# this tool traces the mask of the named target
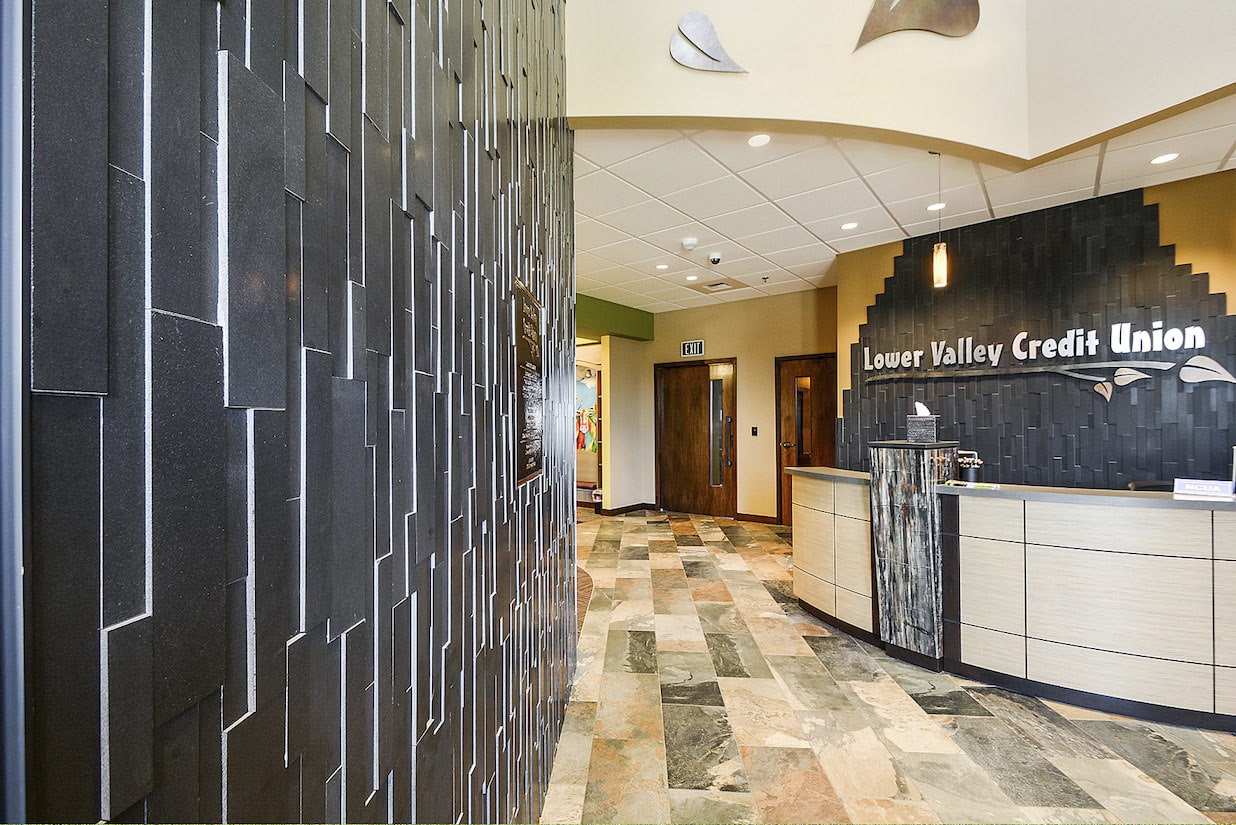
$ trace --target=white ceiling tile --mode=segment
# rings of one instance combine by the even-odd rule
[[[610,171],[647,192],[658,197],[705,183],[728,175],[727,170],[693,143],[683,138],[611,167]]]
[[[830,143],[741,172],[741,177],[767,197],[774,200],[831,185],[854,178],[853,170]]]
[[[628,239],[604,246],[595,248],[592,252],[597,256],[618,264],[629,266],[662,256],[664,254],[662,250],[637,238],[628,238]]]
[[[760,256],[749,256],[731,260],[724,260],[721,264],[709,267],[709,271],[715,271],[726,277],[733,278],[739,278],[743,276],[768,274],[779,268]]]
[[[883,207],[867,209],[805,224],[805,227],[817,237],[831,244],[835,240],[853,237],[881,230],[895,229],[897,225]],[[845,224],[851,222],[859,224],[853,229],[847,230],[840,228]]]
[[[697,132],[691,139],[732,171],[741,171],[819,146],[826,144],[829,140],[823,136],[800,134],[772,134],[770,142],[763,147],[752,147],[747,143],[754,131],[714,131]]]
[[[627,233],[590,219],[581,219],[577,218],[575,228],[575,244],[577,250],[586,251],[592,248],[616,242],[627,237]]]
[[[637,297],[632,293],[624,289],[617,287],[601,287],[597,288],[591,288],[585,291],[581,289],[581,294],[624,305],[628,305],[631,300]]]
[[[1132,189],[1157,185],[1211,173],[1217,169],[1216,164],[1208,163],[1202,166],[1185,166],[1174,169],[1166,169],[1162,171],[1157,171],[1145,176],[1122,179],[1109,179],[1104,174],[1104,180],[1100,187],[1099,195],[1105,195]],[[1158,167],[1148,167],[1153,170]]]
[[[913,223],[906,223],[904,227],[911,237],[930,234],[937,231],[937,227],[943,230],[947,230],[970,225],[991,219],[990,213],[985,209],[977,211],[957,214],[943,215],[939,221],[929,218],[925,220]]]
[[[906,201],[885,203],[889,211],[900,224],[908,229],[910,224],[917,224],[930,219],[933,223],[938,219],[946,222],[950,216],[976,213],[986,210],[987,206],[982,189],[978,184],[943,192],[942,198],[947,207],[938,214],[928,211],[926,207],[937,201],[938,193],[934,191]]]
[[[819,274],[817,270],[814,274],[805,267],[799,267],[791,268],[792,271],[804,280],[816,286],[829,286],[836,285],[838,276],[839,268],[835,259],[823,274]]]
[[[740,288],[717,293],[713,296],[724,302],[729,303],[755,298],[762,297],[754,288]]]
[[[919,161],[882,172],[868,174],[864,176],[874,192],[886,205],[907,200],[929,198],[925,203],[935,202],[937,193],[941,191],[945,193],[961,188],[967,188],[978,183],[978,174],[972,161],[944,155],[938,169],[936,157],[923,150]]]
[[[709,218],[706,223],[717,231],[731,238],[738,238],[782,228],[790,225],[795,222],[781,210],[769,203],[762,203],[755,206]]]
[[[711,217],[762,203],[765,199],[736,177],[726,177],[666,196],[664,200],[697,220],[705,220]]]
[[[1224,127],[1236,122],[1236,95],[1231,95],[1219,100],[1111,139],[1108,144],[1109,150],[1118,150],[1134,146],[1174,139],[1178,136]]]
[[[734,279],[749,286],[760,288],[788,282],[801,280],[798,276],[781,269],[771,269],[764,273],[742,276]]]
[[[876,199],[861,181],[854,179],[780,200],[779,205],[798,221],[804,224],[828,218],[841,218],[835,222],[839,224],[854,219],[849,217],[852,213],[859,212],[878,206]]]
[[[693,308],[723,303],[717,298],[697,293],[691,297],[678,299],[675,303],[679,304],[683,308]]]
[[[902,166],[920,162],[925,153],[923,150],[870,141],[854,139],[840,139],[836,143],[838,149],[854,166],[862,175],[869,175]]]
[[[574,178],[577,180],[601,168],[576,153],[573,157],[573,166]]]
[[[683,308],[676,303],[664,301],[651,301],[638,308],[648,312],[655,313],[669,312],[676,311]]]
[[[630,284],[637,284],[647,276],[637,270],[623,266],[612,266],[607,269],[595,272],[589,276],[589,280],[599,283],[604,286],[621,286],[626,289]]]
[[[664,144],[682,138],[682,132],[675,130],[590,130],[582,129],[575,132],[574,150],[576,154],[599,166],[607,166],[630,158]]]
[[[839,252],[847,252],[872,247],[905,239],[907,235],[899,229],[889,229],[845,238],[831,242],[830,245]]]
[[[1031,168],[1016,174],[997,174],[989,176],[986,182],[987,190],[994,209],[998,211],[1001,206],[1050,196],[1062,192],[1071,192],[1087,189],[1093,190],[1099,159],[1097,150],[1091,155]],[[991,167],[984,167],[985,174],[991,171]]]
[[[1093,193],[1093,186],[1085,189],[1053,194],[1018,202],[1002,204],[994,207],[997,218],[1007,217],[1065,204],[1077,202],[1091,197]]]
[[[666,285],[658,289],[646,291],[646,295],[662,300],[669,300],[674,301],[700,294],[698,292],[685,286],[671,285]]]
[[[658,200],[649,200],[639,204],[597,216],[598,221],[632,236],[641,236],[647,233],[684,225],[690,222],[689,218],[671,207]]]
[[[590,217],[637,204],[649,199],[647,195],[629,184],[606,171],[598,171],[576,182],[574,189],[575,206],[577,213]]]
[[[767,295],[776,295],[814,290],[816,286],[800,279],[794,278],[792,281],[764,286],[760,287],[760,291]]]
[[[770,253],[801,247],[816,242],[816,238],[798,224],[773,231],[737,239],[740,244],[754,253],[768,257]]]
[[[724,242],[726,238],[700,223],[691,223],[678,227],[674,227],[643,234],[641,239],[658,247],[670,253],[684,257],[689,257],[691,252],[683,248],[682,243],[683,239],[688,237],[695,238],[698,244],[698,248],[708,248],[714,245]]]
[[[826,245],[819,242],[797,248],[769,254],[767,259],[784,268],[814,264],[820,264],[822,268],[826,268],[836,257],[836,253]]]
[[[1102,172],[1102,189],[1125,181],[1152,180],[1174,180],[1205,172],[1197,171],[1209,166],[1205,171],[1217,171],[1236,138],[1236,123],[1221,128],[1192,133],[1175,138],[1114,150],[1110,148],[1104,157]],[[1170,152],[1177,152],[1181,155],[1177,160],[1157,166],[1149,164],[1152,158]],[[1197,168],[1182,175],[1182,169]],[[1135,183],[1135,187],[1149,184]]]
[[[577,252],[575,258],[576,271],[578,275],[588,276],[592,276],[599,272],[614,267],[612,262],[598,257],[587,252]]]

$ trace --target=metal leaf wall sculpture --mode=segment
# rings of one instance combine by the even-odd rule
[[[674,61],[687,68],[703,71],[729,73],[746,73],[745,69],[731,58],[721,44],[715,28],[709,18],[701,12],[689,12],[678,21],[678,29],[670,41],[670,54]]]
[[[978,24],[980,12],[979,0],[875,0],[871,11],[856,46],[855,51],[879,37],[899,31],[920,30],[950,37],[962,37],[974,31]]]

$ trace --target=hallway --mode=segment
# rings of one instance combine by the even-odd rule
[[[595,588],[579,639],[579,663],[541,822],[1236,822],[1236,735],[1146,723],[1023,696],[907,665],[841,633],[799,610],[792,596],[788,528],[648,511],[617,518],[580,518],[578,562],[590,574]]]

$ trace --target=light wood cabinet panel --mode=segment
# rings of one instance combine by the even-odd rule
[[[796,567],[793,576],[794,596],[803,602],[829,615],[836,616],[836,590],[835,585],[824,581]]]
[[[1212,563],[1208,560],[1146,556],[1027,545],[1026,601],[1027,605],[1026,628],[1029,637],[1082,646],[1191,662],[1213,663]]]
[[[858,594],[841,587],[836,587],[836,611],[835,616],[839,619],[869,632],[873,632],[872,601],[871,597]]]
[[[817,510],[832,513],[834,508],[834,482],[826,480],[806,477],[795,475],[792,482],[792,503]]]
[[[856,593],[871,597],[873,590],[871,558],[871,522],[838,516],[835,521],[835,564],[836,576],[835,583]]]
[[[793,559],[795,568],[801,568],[826,581],[835,582],[834,542],[834,516],[830,513],[825,513],[800,505],[794,505],[793,524]]]
[[[1022,636],[999,632],[985,628],[961,624],[961,662],[1001,673],[1024,678],[1026,674],[1026,639]]]
[[[1208,712],[1214,711],[1214,668],[1207,665],[1162,660],[1076,647],[1029,639],[1027,643],[1028,664],[1027,677],[1032,680],[1119,698]]]
[[[1093,505],[1026,500],[1025,505],[1025,543],[1158,555],[1212,558],[1211,511],[1203,510]]]
[[[870,505],[870,487],[866,484],[836,484],[835,489],[835,512],[840,515],[871,521]]]
[[[960,618],[963,623],[1025,636],[1026,619],[1025,606],[1025,563],[1024,544],[963,536],[960,540],[960,575],[961,587]]]
[[[1214,564],[1215,654],[1216,665],[1236,666],[1236,561],[1215,560]]]
[[[960,535],[1019,542],[1024,542],[1024,512],[1025,504],[1022,500],[992,499],[984,499],[961,496],[959,503],[959,523]]]
[[[1214,554],[1216,559],[1236,560],[1236,512],[1230,511],[1213,511],[1213,520]]]
[[[1236,715],[1236,668],[1224,667],[1215,667],[1215,712],[1221,714]]]

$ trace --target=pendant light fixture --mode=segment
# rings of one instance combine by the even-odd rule
[[[948,263],[947,244],[942,241],[942,213],[944,206],[942,199],[942,158],[939,152],[930,152],[937,157],[938,177],[938,184],[937,201],[932,207],[937,213],[937,242],[934,246],[933,253],[933,284],[936,289],[947,287],[948,283]]]

